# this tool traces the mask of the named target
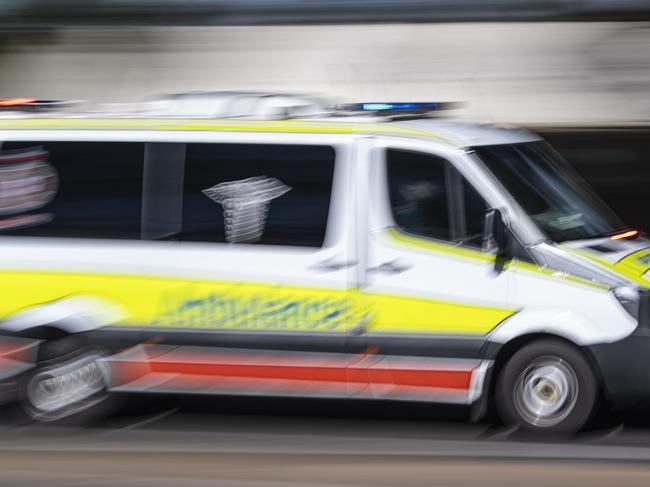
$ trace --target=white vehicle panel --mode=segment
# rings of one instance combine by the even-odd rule
[[[369,170],[370,187],[372,196],[369,209],[368,268],[365,291],[371,294],[388,294],[461,304],[503,308],[510,308],[509,290],[510,271],[495,273],[493,262],[486,260],[459,258],[449,253],[441,253],[410,247],[383,237],[386,229],[395,225],[390,211],[384,156],[386,148],[402,149],[433,154],[455,163],[456,151],[438,144],[392,139],[379,139],[372,154]],[[387,273],[374,271],[386,263],[393,263],[404,270],[398,273]]]
[[[356,196],[352,182],[354,174],[350,141],[353,137],[345,135],[245,133],[113,130],[19,130],[0,132],[0,140],[23,141],[126,141],[149,142],[191,142],[329,145],[337,151],[326,237],[322,248],[315,248],[272,245],[132,240],[114,240],[87,238],[32,237],[3,236],[0,240],[0,267],[6,270],[146,276],[178,279],[179,281],[206,280],[344,290],[355,284],[357,277],[353,211]],[[54,317],[70,308],[69,303],[45,308],[37,318],[32,310],[28,317],[22,316],[8,326],[21,327],[23,323],[43,321],[47,315]],[[73,309],[83,314],[85,300]],[[113,320],[98,320],[99,326]],[[89,305],[88,312],[94,311],[94,305]]]
[[[513,267],[513,303],[521,311],[508,319],[490,334],[489,340],[499,343],[504,343],[518,336],[534,333],[551,333],[568,339],[579,345],[591,345],[601,343],[609,343],[625,338],[636,328],[637,322],[622,307],[609,290],[571,281],[560,276],[556,277],[517,269],[516,263]]]
[[[78,333],[88,331],[117,322],[124,317],[124,312],[119,306],[94,296],[71,296],[54,302],[37,305],[15,314],[0,324],[0,329],[12,332],[18,332],[39,326],[48,325],[55,326],[64,330],[69,333]]]

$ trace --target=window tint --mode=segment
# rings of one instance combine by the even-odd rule
[[[182,229],[182,213],[183,187],[186,145],[182,143],[170,143],[150,142],[145,145],[142,217],[142,239],[162,239],[179,234]]]
[[[446,178],[445,161],[428,155],[405,151],[388,150],[388,175],[390,199],[395,221],[398,226],[411,233],[446,240],[451,239],[450,224]]]
[[[389,194],[394,220],[398,227],[412,234],[478,247],[482,245],[483,220],[487,206],[476,191],[446,160],[432,155],[402,150],[389,150],[387,154],[387,167]]]
[[[465,226],[460,228],[456,240],[461,241],[467,245],[478,247],[482,246],[484,219],[488,206],[472,185],[463,178],[463,194],[464,204]]]
[[[274,244],[281,245],[321,246],[325,237],[334,170],[335,152],[332,147],[322,146],[259,145],[245,144],[187,144],[183,198],[183,217],[181,234],[174,237],[189,241]]]
[[[544,142],[475,147],[475,152],[489,169],[532,219],[553,241],[560,242],[571,240],[598,238],[612,234],[623,228],[624,224],[613,213],[572,169]]]
[[[61,237],[140,239],[140,230],[144,143],[102,142],[35,142],[4,142],[0,150],[0,234]]]

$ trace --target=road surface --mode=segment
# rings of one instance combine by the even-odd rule
[[[356,403],[349,404],[321,401],[215,398],[176,399],[155,397],[112,417],[83,427],[66,425],[38,425],[27,422],[18,423],[13,410],[7,410],[0,424],[0,486],[173,486],[292,487],[449,485],[514,486],[650,486],[650,425],[633,419],[630,425],[614,425],[567,439],[534,439],[508,429],[465,423],[463,410],[435,410],[419,405]]]

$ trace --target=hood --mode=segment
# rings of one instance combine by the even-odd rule
[[[632,240],[614,240],[607,238],[566,242],[562,245],[565,249],[576,253],[615,271],[642,286],[650,289],[650,240],[643,237]]]

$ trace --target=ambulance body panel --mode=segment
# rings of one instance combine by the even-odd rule
[[[634,335],[648,335],[647,278],[650,244],[638,234],[552,242],[541,228],[552,215],[531,215],[481,156],[481,147],[521,147],[536,152],[540,138],[524,130],[436,119],[383,122],[338,119],[269,121],[237,120],[35,118],[0,120],[0,171],[14,171],[0,191],[0,203],[7,209],[0,235],[1,331],[12,339],[33,339],[37,348],[55,336],[77,336],[101,358],[81,361],[87,372],[90,363],[99,363],[96,379],[109,391],[287,395],[399,399],[476,405],[488,400],[519,351],[551,339],[580,353],[573,371],[561,360],[531,368],[542,375],[523,384],[521,396],[552,410],[553,427],[567,424],[555,398],[563,395],[568,417],[581,405],[577,391],[585,361],[612,404],[640,396],[650,380],[644,372],[632,389],[616,379],[639,365],[638,355],[625,366],[624,343],[634,341],[635,354],[649,345]],[[508,249],[490,246],[485,216],[496,208],[508,233]],[[64,408],[60,398],[37,399],[45,418],[56,418]],[[581,216],[563,216],[558,232],[572,230]],[[101,216],[108,206],[128,216],[128,222],[111,216]],[[40,359],[32,353],[27,359],[38,370]],[[545,418],[530,423],[543,429]]]

